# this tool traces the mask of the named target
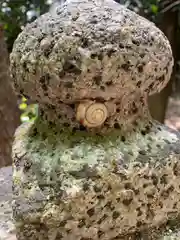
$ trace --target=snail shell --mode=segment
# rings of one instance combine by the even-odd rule
[[[87,101],[89,102],[84,102],[79,104],[77,108],[76,117],[79,122],[86,127],[92,128],[101,126],[105,121],[108,116],[108,110],[106,106],[102,103],[98,103]]]

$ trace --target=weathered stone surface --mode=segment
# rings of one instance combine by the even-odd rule
[[[16,235],[15,237],[14,230],[15,230],[12,218],[12,209],[11,205],[12,201],[12,167],[5,167],[0,169],[0,240],[16,240]]]
[[[16,237],[14,231],[14,227],[12,219],[12,210],[11,206],[12,198],[12,167],[7,167],[0,169],[0,182],[1,180],[0,188],[0,192],[1,194],[0,199],[1,203],[0,208],[0,240],[16,240]],[[180,232],[179,228],[175,229],[169,226],[167,226],[165,230],[166,230],[164,234],[159,236],[159,240],[179,240],[180,236]]]
[[[18,240],[71,240],[76,240],[151,239],[160,239],[161,231],[173,222],[177,225],[180,212],[180,135],[152,120],[148,111],[146,96],[160,90],[167,84],[171,74],[173,61],[170,45],[163,33],[152,24],[143,18],[110,0],[101,1],[79,0],[72,0],[59,7],[54,15],[47,13],[25,28],[16,41],[11,56],[11,70],[16,90],[35,100],[39,103],[40,115],[34,123],[24,124],[16,132],[13,150],[14,167],[13,182],[14,199],[13,206],[13,214],[16,226]],[[90,103],[95,107],[101,106],[106,115],[100,126],[87,121],[87,111]],[[100,109],[96,109],[93,121],[100,118]]]
[[[173,62],[172,54],[169,42],[162,32],[152,23],[127,9],[123,6],[111,0],[100,1],[88,0],[83,0],[79,1],[73,0],[66,3],[57,9],[56,14],[52,15],[48,13],[42,16],[26,27],[16,40],[11,57],[11,67],[15,88],[20,92],[32,99],[38,101],[41,105],[41,115],[50,121],[63,123],[72,127],[80,127],[80,124],[74,119],[77,103],[82,100],[88,99],[115,105],[116,110],[115,114],[110,115],[101,131],[113,128],[115,123],[118,122],[121,128],[126,124],[126,132],[129,128],[128,123],[132,123],[138,118],[148,115],[145,95],[154,93],[160,91],[167,83],[171,74]]]
[[[179,159],[180,139],[179,135],[160,125],[154,126],[149,130],[141,129],[128,136],[122,136],[120,131],[105,137],[91,136],[87,133],[81,132],[72,133],[60,128],[53,128],[49,125],[38,121],[35,125],[25,124],[18,129],[13,150],[14,154],[14,192],[15,196],[14,215],[18,232],[18,239],[82,239],[130,239],[131,234],[138,231],[143,231],[142,239],[147,239],[147,234],[143,235],[145,230],[149,235],[148,229],[159,227],[171,219],[177,219],[180,212],[180,164]]]
[[[12,167],[7,167],[0,169],[0,182],[1,180],[0,188],[0,192],[1,194],[0,199],[1,203],[0,208],[0,240],[16,240],[16,237],[14,231],[14,227],[12,219],[12,209],[11,205],[12,199]],[[167,226],[164,233],[157,238],[160,240],[179,240],[180,236],[180,232],[179,228],[173,228],[169,226]]]
[[[122,88],[128,88],[128,92],[138,88],[151,93],[161,90],[167,82],[172,69],[172,52],[168,41],[162,32],[152,23],[132,12],[121,5],[111,0],[104,1],[104,4],[97,6],[94,1],[85,0],[81,1],[72,1],[57,9],[57,15],[52,16],[49,12],[34,22],[26,27],[16,40],[11,58],[12,70],[16,86],[31,98],[37,99],[40,102],[50,103],[53,105],[60,100],[65,102],[84,99],[84,95],[79,93],[80,88],[87,92],[86,97],[95,98],[100,97],[99,92],[101,92],[102,97],[107,100],[111,98],[119,99],[122,94],[121,92]],[[39,92],[39,96],[35,93]]]

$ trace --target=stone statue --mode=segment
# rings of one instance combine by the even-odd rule
[[[35,122],[22,124],[16,131],[13,152],[14,169],[13,178],[13,191],[14,195],[13,212],[18,240],[71,240],[154,239],[158,239],[159,234],[171,221],[176,222],[180,213],[180,134],[154,121],[149,114],[147,103],[147,96],[162,90],[169,81],[173,65],[173,59],[170,44],[162,32],[152,23],[115,2],[111,0],[98,1],[92,0],[71,0],[58,7],[54,13],[47,13],[41,16],[35,21],[25,27],[15,42],[11,56],[11,72],[15,90],[39,104],[39,115]]]

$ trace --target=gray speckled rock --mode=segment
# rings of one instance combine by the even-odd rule
[[[14,200],[13,205],[13,211],[16,227],[18,240],[83,240],[144,239],[160,239],[163,228],[177,224],[180,212],[180,135],[161,125],[152,120],[149,114],[146,96],[160,90],[167,84],[171,74],[173,61],[170,45],[163,33],[150,22],[112,1],[71,0],[66,3],[53,14],[47,13],[25,28],[16,40],[11,57],[11,70],[16,90],[35,100],[39,103],[40,115],[34,123],[24,124],[17,129],[13,149],[13,160],[14,164],[13,183]],[[97,106],[103,105],[107,112],[106,120],[97,127],[90,127],[84,124],[86,119],[77,118],[79,107],[83,113],[90,102]],[[99,118],[100,113],[99,108],[95,117]]]
[[[161,90],[167,83],[171,74],[173,62],[172,53],[169,42],[162,32],[152,23],[127,9],[123,6],[111,0],[100,1],[86,0],[80,1],[72,0],[59,7],[53,15],[49,13],[42,16],[32,23],[27,26],[19,36],[15,42],[11,58],[11,70],[14,81],[15,88],[20,92],[32,99],[38,101],[41,105],[41,114],[50,121],[59,122],[70,125],[72,127],[79,127],[78,121],[74,121],[75,105],[80,101],[85,99],[98,100],[108,103],[113,103],[116,107],[116,113],[110,116],[101,130],[114,127],[114,123],[118,122],[121,128],[125,125],[128,130],[128,122],[133,123],[137,118],[147,115],[147,104],[144,98],[148,94],[152,94]]]
[[[13,147],[14,159],[14,217],[17,225],[18,239],[58,239],[93,239],[134,239],[134,233],[140,232],[142,239],[147,240],[147,234],[156,240],[156,231],[170,219],[177,219],[180,212],[180,193],[179,189],[180,175],[180,164],[179,160],[180,146],[180,136],[159,125],[154,125],[150,130],[144,129],[138,130],[132,134],[125,136],[118,130],[106,137],[90,135],[84,132],[79,131],[75,133],[37,121],[35,125],[29,124],[22,125],[16,133],[15,143]]]

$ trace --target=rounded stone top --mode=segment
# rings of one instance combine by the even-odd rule
[[[112,0],[71,0],[58,7],[54,13],[47,13],[41,16],[34,22],[26,26],[15,42],[11,56],[11,71],[15,87],[17,91],[45,106],[49,104],[58,108],[58,105],[63,103],[70,104],[83,100],[89,100],[94,101],[99,100],[104,101],[119,100],[128,93],[139,92],[151,94],[161,90],[168,82],[172,71],[173,61],[172,53],[170,45],[164,34],[152,23]]]

